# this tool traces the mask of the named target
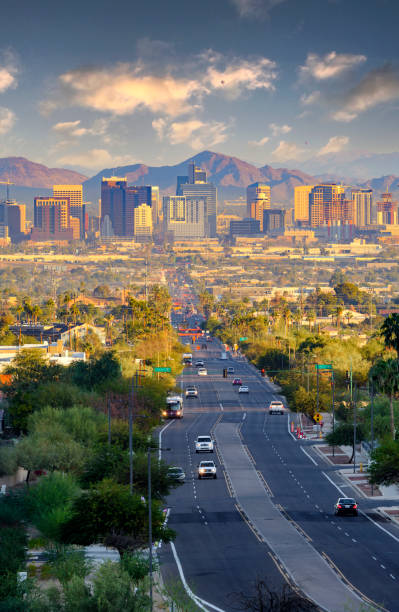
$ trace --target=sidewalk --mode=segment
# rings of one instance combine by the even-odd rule
[[[314,450],[317,452],[333,465],[339,465],[343,467],[337,472],[350,484],[356,488],[363,497],[372,499],[379,497],[385,500],[399,500],[399,487],[395,485],[389,486],[377,485],[370,485],[368,477],[367,469],[369,458],[369,454],[365,451],[360,449],[360,445],[357,445],[356,456],[356,463],[355,472],[353,469],[353,461],[349,464],[349,459],[352,454],[352,447],[343,445],[334,447],[334,455],[332,447],[325,445],[314,446]]]

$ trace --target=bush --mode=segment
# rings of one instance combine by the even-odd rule
[[[79,488],[73,476],[55,472],[47,476],[43,477],[35,487],[31,488],[26,498],[26,505],[31,519],[44,536],[49,538],[58,540],[60,527],[64,523],[70,518],[70,513],[73,501],[77,496],[79,492]]]
[[[51,548],[47,551],[49,558],[49,565],[54,575],[63,586],[75,576],[80,578],[84,578],[90,573],[91,567],[91,563],[85,558],[85,554],[83,550],[77,550],[71,547],[61,545],[61,546]]]
[[[14,474],[17,470],[18,466],[15,449],[13,446],[0,446],[0,476],[10,475]]]

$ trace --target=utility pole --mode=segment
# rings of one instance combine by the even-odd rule
[[[317,413],[319,413],[319,371],[318,364],[316,364],[317,380]]]
[[[374,447],[374,386],[372,381],[371,386],[371,450],[373,453]],[[371,486],[371,495],[373,496],[374,487],[372,483]]]
[[[153,608],[153,571],[152,536],[152,508],[151,475],[151,447],[147,447],[148,459],[148,510],[149,532],[149,576],[150,608],[150,612],[152,612]]]
[[[332,377],[331,381],[332,385],[332,431],[334,435],[335,427],[335,386],[334,371],[333,368],[331,373]],[[333,456],[335,456],[335,445],[333,445]]]
[[[354,450],[353,457],[353,473],[356,473],[356,433],[357,428],[356,409],[356,399],[353,403],[353,411],[354,409],[353,418],[353,446]]]
[[[133,375],[131,386],[131,396],[129,404],[129,470],[130,474],[129,475],[130,495],[133,495],[133,419],[134,397],[134,377]]]
[[[107,402],[108,422],[108,444],[110,447],[111,443],[111,405],[109,395],[107,392]]]

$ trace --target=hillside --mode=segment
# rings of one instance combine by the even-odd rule
[[[0,158],[0,181],[5,181],[9,180],[17,186],[39,188],[51,188],[55,184],[79,184],[88,178],[77,172],[65,169],[55,168],[49,168],[44,165],[30,161],[22,157],[7,157],[5,158]]]

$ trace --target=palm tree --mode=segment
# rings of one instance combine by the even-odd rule
[[[309,310],[307,314],[307,318],[309,323],[309,332],[311,329],[313,323],[313,327],[314,326],[316,319],[316,314],[314,310]]]
[[[114,316],[110,314],[103,317],[106,322],[106,341],[109,341],[109,344],[112,345],[112,333],[111,329],[113,320],[114,320]]]
[[[36,304],[36,305],[33,306],[31,311],[32,313],[33,319],[35,326],[37,323],[38,319],[42,313],[41,307]]]
[[[390,408],[391,434],[393,439],[395,439],[395,425],[393,401],[395,396],[399,390],[399,363],[397,359],[391,359],[385,360],[381,359],[374,364],[369,373],[369,377],[375,389],[389,396]]]
[[[342,316],[344,309],[345,308],[341,305],[337,305],[336,310],[336,321],[337,329],[339,330],[340,328]]]
[[[399,313],[393,313],[386,318],[381,327],[381,334],[384,339],[384,343],[387,348],[391,348],[395,349],[397,353],[399,359]]]

